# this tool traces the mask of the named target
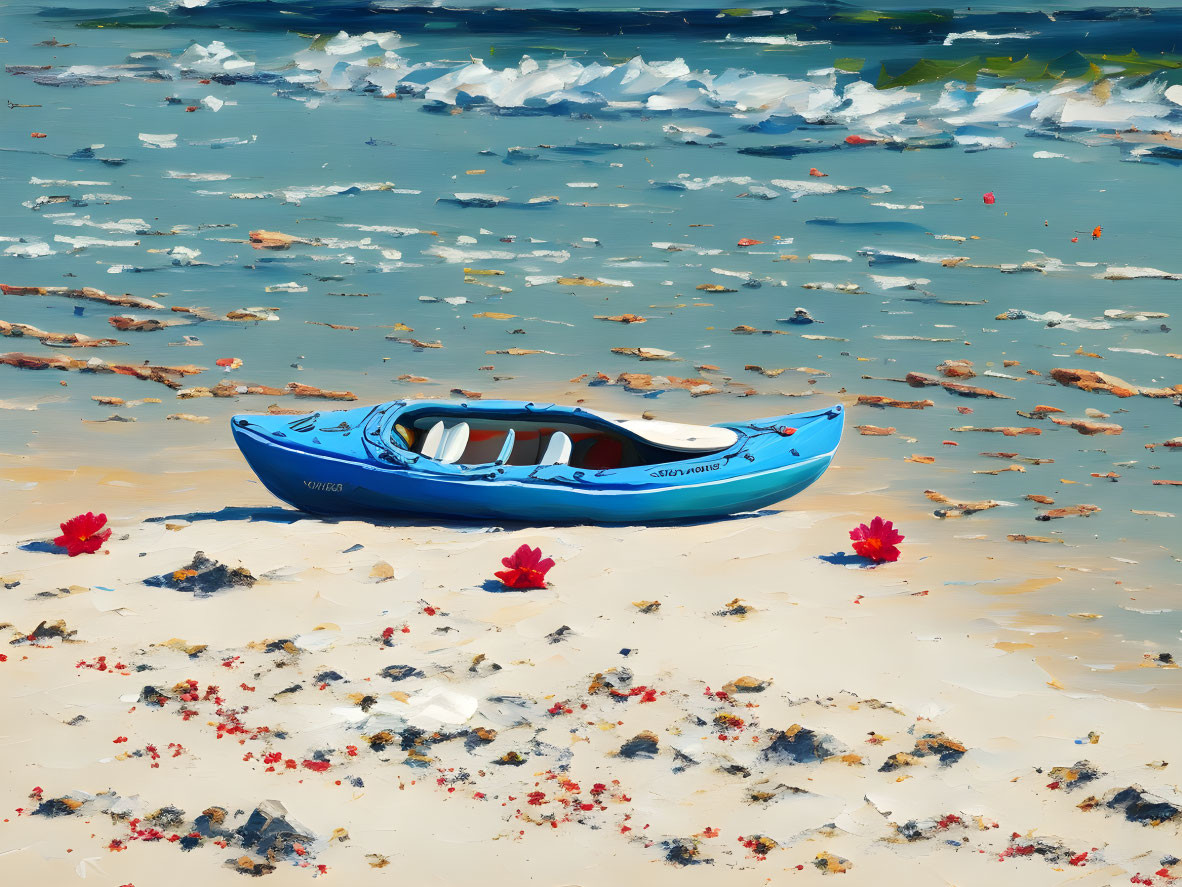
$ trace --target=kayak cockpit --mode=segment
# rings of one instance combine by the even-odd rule
[[[617,420],[583,411],[548,417],[540,413],[518,416],[483,414],[473,411],[459,417],[427,409],[400,414],[390,433],[391,443],[445,464],[473,465],[500,464],[519,466],[563,464],[580,469],[601,470],[671,463],[720,452],[734,445],[739,436],[731,429],[633,420]],[[652,438],[638,432],[648,429],[628,427],[654,425]],[[676,434],[677,429],[690,429],[694,433]]]

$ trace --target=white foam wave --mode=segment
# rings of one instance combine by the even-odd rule
[[[692,69],[683,58],[650,62],[638,56],[618,64],[567,58],[536,60],[525,55],[517,64],[497,68],[477,58],[463,64],[436,60],[413,62],[393,50],[402,44],[398,33],[369,31],[353,35],[342,31],[329,38],[317,38],[286,61],[280,60],[264,70],[220,40],[192,44],[173,62],[177,76],[196,79],[222,75],[291,87],[278,93],[313,107],[318,101],[301,91],[375,93],[380,96],[409,95],[443,106],[485,105],[505,111],[565,110],[571,106],[628,112],[681,111],[745,115],[750,124],[776,117],[816,124],[840,124],[860,135],[884,138],[950,136],[957,127],[1021,126],[1148,130],[1182,132],[1182,87],[1153,78],[1111,76],[1100,91],[1087,81],[1068,80],[1042,85],[969,89],[962,83],[882,89],[860,78],[840,85],[835,72],[827,70],[802,78],[730,68],[719,72]],[[38,82],[91,85],[135,78],[157,80],[169,70],[145,63],[105,67],[71,66],[36,72]],[[946,42],[1027,39],[1032,33],[969,31],[949,34]],[[968,150],[1003,146],[1002,133],[957,132],[958,141]],[[786,36],[729,38],[733,42],[788,46],[811,43]]]
[[[991,33],[987,31],[975,30],[970,30],[965,32],[957,32],[949,33],[945,39],[943,45],[950,46],[959,41],[997,41],[1007,39],[1028,39],[1034,35],[1028,32]]]

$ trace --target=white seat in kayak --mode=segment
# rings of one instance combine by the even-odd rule
[[[467,447],[469,439],[469,427],[467,423],[462,422],[450,428],[445,429],[442,421],[437,421],[427,433],[421,450],[422,454],[443,464],[452,464],[458,461]]]
[[[542,465],[568,464],[572,453],[572,442],[569,436],[562,432],[555,432],[550,437],[546,449],[537,464]]]
[[[468,423],[460,422],[445,432],[437,460],[443,464],[453,464],[460,460],[468,445],[470,429]]]
[[[428,458],[436,458],[441,446],[445,430],[443,421],[437,421],[428,431],[423,441],[420,451],[422,455]]]

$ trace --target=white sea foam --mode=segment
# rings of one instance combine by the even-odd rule
[[[970,30],[965,32],[957,32],[949,33],[944,41],[944,46],[950,46],[959,41],[974,41],[981,42],[986,41],[990,42],[1008,39],[1028,39],[1034,35],[1027,32],[992,33],[979,30]]]
[[[1111,77],[1109,93],[1095,94],[1089,81],[1065,80],[1048,85],[967,89],[963,83],[882,89],[861,78],[839,85],[835,71],[825,70],[798,78],[731,68],[718,72],[692,69],[683,58],[650,61],[638,56],[617,64],[571,58],[534,59],[524,55],[517,64],[496,68],[477,58],[465,63],[435,60],[414,62],[393,51],[402,41],[396,32],[367,32],[351,35],[346,32],[312,42],[287,60],[278,60],[266,71],[221,41],[191,44],[173,63],[180,76],[191,79],[222,75],[286,85],[279,93],[313,107],[318,101],[300,90],[410,95],[446,106],[488,105],[505,110],[566,110],[571,106],[628,112],[681,111],[721,114],[748,114],[754,122],[778,116],[810,123],[840,123],[864,135],[892,138],[946,133],[960,126],[1003,125],[1182,131],[1182,85],[1169,85],[1155,78]],[[36,72],[37,81],[89,86],[125,79],[159,80],[162,70],[147,56],[131,64],[107,66],[71,66]],[[949,34],[945,42],[1015,40],[1034,36],[1024,32],[994,33],[973,30]],[[784,35],[730,38],[730,42],[772,46],[794,46],[812,43]],[[957,134],[966,148],[1001,147],[1000,136],[978,132]]]

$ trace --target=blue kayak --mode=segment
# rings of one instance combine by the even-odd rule
[[[753,421],[702,426],[623,417],[582,408],[512,401],[451,402],[431,400],[402,400],[376,406],[295,416],[239,415],[231,420],[235,440],[253,471],[274,495],[302,511],[323,515],[407,514],[539,522],[641,522],[715,517],[766,507],[803,491],[830,466],[844,427],[842,406]]]

